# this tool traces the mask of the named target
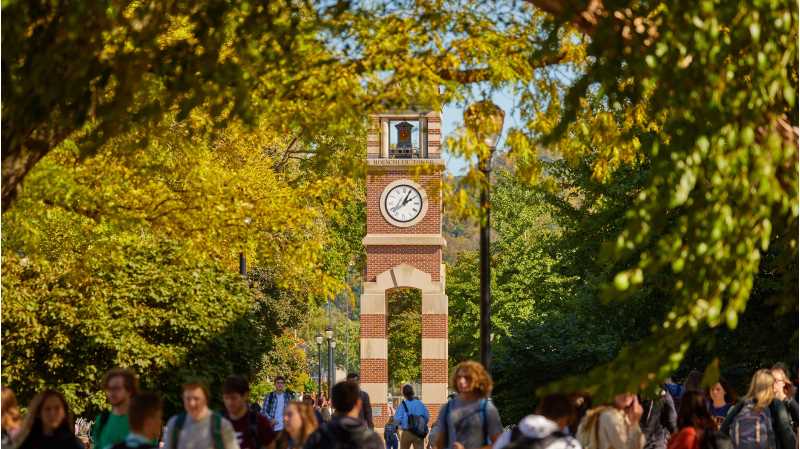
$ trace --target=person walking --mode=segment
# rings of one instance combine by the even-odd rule
[[[668,449],[699,449],[707,447],[712,447],[718,449],[732,449],[732,444],[729,438],[718,438],[718,435],[725,435],[715,431],[717,426],[708,408],[704,393],[688,389],[682,396],[677,420],[679,431],[669,440]],[[707,444],[709,439],[714,439],[713,444]]]
[[[163,419],[163,404],[161,399],[157,394],[149,392],[140,392],[130,400],[130,404],[128,410],[128,418],[130,431],[123,441],[114,445],[111,449],[154,449],[158,448],[158,440],[161,435]]]
[[[208,389],[204,384],[197,382],[188,382],[182,386],[182,398],[185,411],[174,416],[168,421],[164,439],[166,449],[239,449],[234,429],[231,423],[220,414],[212,411],[208,408],[209,394]]]
[[[75,435],[73,417],[65,398],[62,393],[48,388],[36,395],[29,405],[26,418],[19,436],[18,449],[82,449],[85,447]]]
[[[314,432],[306,443],[305,449],[383,449],[383,444],[380,437],[370,429],[361,417],[362,401],[359,386],[355,382],[346,381],[337,383],[333,388],[331,399],[335,412],[333,419]]]
[[[792,428],[795,434],[797,434],[798,426],[798,404],[793,395],[793,387],[790,380],[790,376],[788,368],[785,364],[779,362],[773,365],[771,372],[775,380],[774,389],[776,399],[782,401],[788,412],[792,422]]]
[[[362,404],[360,415],[360,417],[367,425],[370,429],[374,429],[374,427],[370,397],[368,393],[360,389],[360,374],[353,372],[347,374],[347,381],[355,383],[359,388],[359,393]]]
[[[398,424],[401,430],[400,441],[400,449],[408,449],[413,445],[413,449],[424,449],[424,439],[428,433],[428,428],[429,414],[428,410],[422,402],[414,396],[414,391],[411,385],[407,384],[402,387],[402,393],[404,398],[396,410],[394,419]]]
[[[384,427],[384,441],[387,449],[398,449],[399,446],[398,429],[399,426],[397,420],[390,414],[391,417]]]
[[[436,445],[437,449],[476,449],[481,448],[488,449],[495,443],[502,433],[503,429],[498,410],[489,399],[493,386],[491,377],[480,363],[473,361],[464,361],[457,365],[451,378],[451,388],[456,391],[457,395],[442,406],[439,412],[437,423],[438,428]]]
[[[640,422],[640,426],[645,436],[645,449],[666,449],[670,435],[678,430],[677,423],[677,415],[676,408],[671,395],[667,392],[666,388],[662,386],[659,390],[658,398],[642,401],[643,412]]]
[[[316,402],[313,396],[308,394],[305,394],[302,399],[302,402],[307,405],[312,409],[315,416],[317,420],[317,427],[323,423],[323,418],[317,406],[316,408]]]
[[[113,368],[104,375],[102,382],[102,387],[106,394],[106,399],[111,406],[111,410],[106,410],[97,415],[91,432],[92,448],[97,449],[105,449],[125,440],[129,432],[129,426],[128,411],[131,399],[138,391],[138,380],[134,372],[125,368]]]
[[[791,419],[784,403],[775,397],[775,379],[770,371],[766,369],[760,369],[753,376],[747,395],[731,409],[719,430],[729,435],[733,440],[733,444],[736,449],[794,449],[797,443],[796,437],[792,429]]]
[[[295,400],[295,394],[286,388],[286,381],[285,377],[280,375],[275,377],[275,390],[271,392],[265,397],[262,409],[262,413],[271,423],[275,432],[283,431],[283,423],[284,409],[289,402]]]
[[[267,448],[277,437],[272,425],[267,418],[252,410],[248,401],[250,389],[247,381],[243,376],[234,375],[228,377],[223,384],[223,401],[225,408],[223,415],[230,422],[233,427],[238,445],[242,449],[260,449]]]
[[[319,427],[319,422],[312,407],[304,403],[296,401],[292,401],[286,406],[283,418],[284,425],[283,430],[278,436],[274,449],[299,449],[303,448],[309,438]]]
[[[4,387],[2,390],[2,404],[0,405],[2,416],[2,445],[1,449],[11,449],[14,445],[21,427],[21,416],[16,396],[10,388]]]
[[[643,449],[645,442],[645,437],[640,428],[640,421],[643,411],[635,393],[624,393],[615,396],[611,405],[596,407],[588,412],[578,428],[577,437],[583,447],[587,449]]]
[[[524,417],[514,429],[503,432],[494,445],[492,449],[581,449],[580,443],[568,434],[570,425],[576,418],[576,409],[568,396],[561,394],[553,394],[543,397],[534,414]]]
[[[736,397],[735,393],[726,381],[720,378],[720,380],[707,389],[707,398],[709,411],[718,429],[721,426],[731,408],[736,401]]]

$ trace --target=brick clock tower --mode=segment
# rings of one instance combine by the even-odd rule
[[[431,424],[436,418],[440,405],[446,402],[448,378],[448,300],[445,294],[445,273],[442,261],[442,248],[446,244],[442,234],[442,175],[444,164],[440,157],[441,142],[440,137],[441,117],[438,112],[400,112],[371,115],[367,146],[367,234],[363,240],[366,252],[366,275],[360,302],[360,333],[361,388],[370,395],[375,427],[382,428],[388,419],[387,397],[388,387],[387,291],[395,288],[408,287],[419,289],[422,297],[421,318],[422,348],[421,391],[416,392],[431,412]]]

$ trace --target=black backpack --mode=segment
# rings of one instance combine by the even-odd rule
[[[427,435],[429,430],[426,422],[423,416],[414,415],[410,414],[409,410],[406,404],[405,400],[401,403],[406,413],[408,420],[409,431],[413,434],[420,438],[425,438]]]

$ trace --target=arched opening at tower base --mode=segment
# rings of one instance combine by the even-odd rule
[[[406,287],[400,287],[386,291],[387,311],[387,323],[388,351],[387,355],[389,382],[388,391],[395,409],[400,399],[402,386],[406,384],[412,384],[416,395],[421,389],[421,369],[422,365],[421,350],[422,344],[421,289]]]

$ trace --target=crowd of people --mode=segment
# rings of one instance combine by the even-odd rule
[[[504,428],[497,408],[490,398],[493,384],[488,372],[478,362],[466,361],[455,367],[450,384],[453,393],[432,421],[428,408],[416,397],[412,385],[402,387],[403,400],[385,418],[383,439],[375,432],[369,395],[360,389],[357,373],[332,387],[330,401],[307,395],[300,398],[287,389],[285,377],[277,376],[274,391],[266,395],[261,405],[250,403],[250,386],[244,377],[235,375],[227,378],[221,388],[223,411],[210,410],[211,391],[201,382],[186,382],[182,387],[183,411],[169,418],[164,428],[162,398],[154,392],[140,391],[135,373],[121,367],[108,372],[102,382],[110,408],[96,416],[88,436],[76,431],[70,408],[62,392],[49,388],[34,396],[23,418],[13,392],[5,387],[2,392],[2,448],[39,449],[146,449],[150,448],[189,449],[384,449],[567,449],[797,449],[798,412],[797,392],[791,383],[788,369],[781,364],[755,372],[746,395],[739,399],[728,383],[721,379],[706,389],[701,388],[701,374],[693,371],[682,385],[667,380],[654,398],[644,398],[632,392],[617,394],[610,403],[592,406],[592,397],[583,393],[547,395],[539,400],[535,411],[515,425]]]

